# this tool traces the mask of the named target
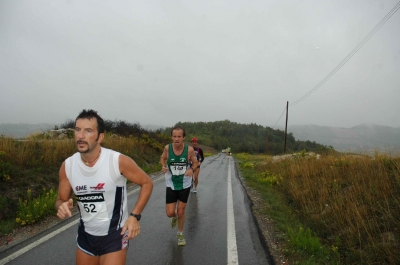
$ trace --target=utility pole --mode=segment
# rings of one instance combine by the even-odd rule
[[[286,147],[287,131],[288,115],[288,106],[289,102],[287,100],[286,113],[286,123],[285,127],[284,142],[284,155],[286,152]]]
[[[266,155],[268,155],[268,128],[266,131]]]

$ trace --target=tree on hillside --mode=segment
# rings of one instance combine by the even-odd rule
[[[175,125],[181,125],[186,130],[188,139],[195,137],[199,138],[202,144],[207,145],[219,150],[224,149],[230,146],[233,152],[264,153],[266,152],[266,146],[267,132],[268,134],[268,153],[274,155],[283,153],[284,141],[284,131],[277,130],[252,123],[248,124],[241,124],[227,120],[222,121],[208,122],[179,122]],[[287,152],[296,152],[304,150],[309,151],[320,152],[326,150],[332,150],[331,148],[309,141],[297,141],[291,132],[287,136],[286,148]],[[169,135],[172,128],[173,127],[164,129],[164,133]]]

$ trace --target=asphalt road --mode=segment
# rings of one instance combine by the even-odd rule
[[[261,244],[250,208],[249,202],[235,170],[235,162],[233,158],[221,153],[205,159],[202,165],[199,180],[198,193],[191,193],[186,209],[186,219],[184,233],[187,244],[183,248],[177,245],[176,229],[171,229],[169,219],[165,213],[165,183],[163,175],[153,176],[154,186],[152,195],[142,215],[141,223],[141,234],[136,238],[130,241],[127,260],[127,264],[250,264],[270,264],[266,253]],[[50,230],[40,234],[0,254],[0,264],[56,264],[60,265],[69,264],[75,264],[75,256],[78,215],[62,222]],[[133,207],[138,195],[138,189],[134,187],[128,191],[129,208]]]

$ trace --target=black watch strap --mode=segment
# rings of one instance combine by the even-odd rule
[[[138,214],[130,213],[130,217],[131,216],[135,217],[139,222],[141,218],[141,214]]]

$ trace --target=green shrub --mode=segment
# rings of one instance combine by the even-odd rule
[[[3,218],[7,217],[11,203],[10,199],[4,196],[1,196],[0,194],[0,220],[5,219]]]
[[[243,162],[242,164],[241,162],[241,167],[244,168],[254,168],[254,163],[250,162]]]
[[[9,181],[10,179],[10,175],[12,164],[7,161],[5,161],[6,152],[2,151],[0,151],[0,182],[1,180],[5,181]]]
[[[278,177],[272,174],[268,171],[265,171],[258,174],[255,174],[252,176],[260,182],[260,184],[262,183],[266,184],[270,186],[275,185],[278,183]]]
[[[34,223],[41,219],[54,213],[54,207],[58,194],[51,189],[47,193],[46,189],[43,189],[43,193],[37,198],[32,198],[31,191],[32,190],[28,189],[27,194],[27,200],[23,200],[19,197],[19,202],[18,211],[17,215],[16,222],[22,226]]]
[[[15,227],[15,223],[14,221],[4,220],[0,220],[0,235],[11,234]]]
[[[235,158],[242,161],[247,161],[249,158],[249,154],[245,153],[240,153],[236,155],[235,154]]]

